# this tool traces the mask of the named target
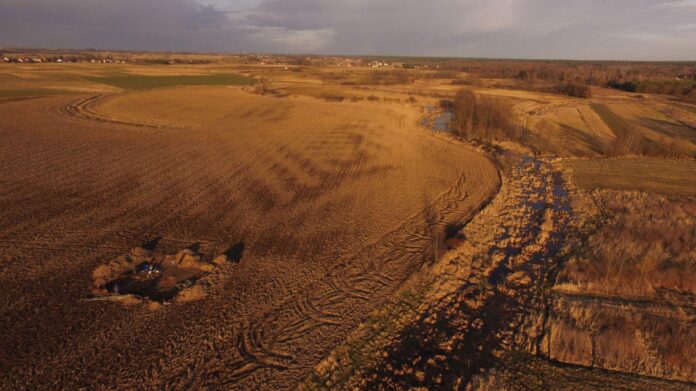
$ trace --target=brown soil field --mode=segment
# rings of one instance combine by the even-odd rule
[[[330,103],[307,97],[278,98],[256,95],[239,87],[207,86],[170,88],[103,95],[48,96],[0,103],[1,229],[0,309],[1,387],[5,389],[224,388],[288,388],[300,380],[371,311],[379,307],[413,273],[432,259],[431,230],[468,221],[479,207],[495,193],[499,184],[497,169],[487,158],[460,143],[436,137],[416,124],[420,111],[402,104]],[[233,256],[229,251],[241,243],[244,251]]]
[[[692,362],[695,325],[696,107],[672,96],[630,93],[594,85],[584,98],[560,95],[550,82],[480,77],[455,69],[378,69],[324,65],[315,58],[292,58],[287,64],[261,65],[256,59],[207,54],[182,55],[179,59],[211,63],[163,65],[157,54],[135,53],[129,58],[161,64],[0,64],[0,354],[0,389],[233,389],[452,389],[485,390],[609,389],[696,390],[696,368]],[[464,132],[456,104],[461,89],[510,120],[478,138]]]

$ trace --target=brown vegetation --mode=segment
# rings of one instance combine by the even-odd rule
[[[495,141],[511,140],[516,141],[523,141],[526,134],[524,130],[516,124],[511,104],[500,99],[475,94],[469,90],[460,90],[456,95],[452,103],[454,117],[453,126],[457,134],[468,140]]]
[[[694,308],[676,308],[666,305],[636,302],[623,300],[619,297],[599,298],[577,295],[567,295],[559,294],[554,297],[549,321],[549,329],[542,344],[542,351],[550,358],[557,361],[644,375],[694,382],[696,378],[696,362],[690,359],[696,355],[696,345],[687,342],[696,339],[696,328],[693,321]]]
[[[327,93],[322,93],[320,96],[322,99],[331,102],[342,102],[345,98],[344,96]]]
[[[696,103],[696,76],[692,79],[682,80],[638,80],[621,82],[619,81],[610,81],[607,86],[614,88],[630,92],[670,95],[675,96],[684,101],[692,103]]]
[[[569,289],[615,295],[646,296],[657,296],[671,292],[675,295],[696,295],[696,230],[696,201],[689,197],[664,196],[639,192],[626,192],[606,190],[594,191],[594,196],[608,221],[589,237],[585,245],[568,264],[560,276],[559,283]]]
[[[452,60],[441,63],[439,67],[475,74],[484,78],[518,80],[530,85],[539,85],[551,91],[572,96],[587,97],[588,85],[605,86],[631,92],[656,93],[676,96],[680,99],[694,103],[696,98],[696,66],[692,63],[631,63],[609,62],[567,61],[501,61]]]
[[[573,83],[562,83],[564,84],[559,84],[553,87],[552,91],[556,93],[573,97],[586,98],[591,98],[591,88],[586,85]]]
[[[378,71],[369,72],[366,78],[362,82],[363,84],[380,85],[389,85],[408,84],[412,82],[412,78],[408,72],[404,70],[395,70],[383,71]]]
[[[482,85],[482,82],[480,78],[475,75],[469,74],[468,73],[465,77],[456,79],[452,81],[453,86],[454,85],[462,85],[473,86],[477,87]]]

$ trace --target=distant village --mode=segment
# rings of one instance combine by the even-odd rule
[[[84,59],[56,57],[34,57],[24,56],[11,57],[5,56],[1,59],[6,63],[111,63],[116,64],[127,63],[128,61],[124,59],[87,59],[89,60]]]
[[[356,67],[383,69],[405,68],[414,69],[437,69],[441,66],[426,62],[421,59],[410,63],[392,58],[332,56],[310,56],[259,54],[242,53],[220,54],[196,53],[151,53],[129,52],[75,51],[68,52],[15,49],[0,49],[0,56],[4,63],[83,63],[106,64],[120,64],[133,63],[170,65],[183,64],[243,63],[249,64],[287,66],[331,66],[351,68]]]

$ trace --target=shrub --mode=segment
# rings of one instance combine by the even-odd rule
[[[467,75],[466,77],[458,79],[453,80],[451,84],[455,85],[480,86],[482,84],[480,79],[477,76],[473,75]]]
[[[323,99],[327,101],[334,102],[341,102],[346,98],[342,97],[344,96],[327,93],[323,93],[319,96]]]
[[[581,84],[573,83],[565,83],[556,85],[553,89],[553,92],[559,94],[575,97],[583,98],[587,98],[591,97],[591,90],[589,86]]]

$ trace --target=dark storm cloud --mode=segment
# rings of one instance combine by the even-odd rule
[[[50,2],[38,0],[11,0],[2,2],[0,17],[4,23],[19,22],[32,24],[104,27],[126,29],[134,28],[141,29],[152,26],[158,28],[192,28],[212,26],[225,20],[225,14],[210,6],[198,5],[182,0],[120,0],[116,1],[92,0],[63,0]]]
[[[696,0],[429,0],[197,0],[41,0],[0,0],[0,44],[20,46],[107,47],[136,49],[239,50],[294,52],[388,54],[506,57],[640,59],[696,59]]]
[[[203,49],[215,49],[235,32],[229,21],[226,13],[211,6],[202,5],[184,0],[0,0],[0,44],[19,46],[121,48],[138,49],[192,49],[200,44]]]

